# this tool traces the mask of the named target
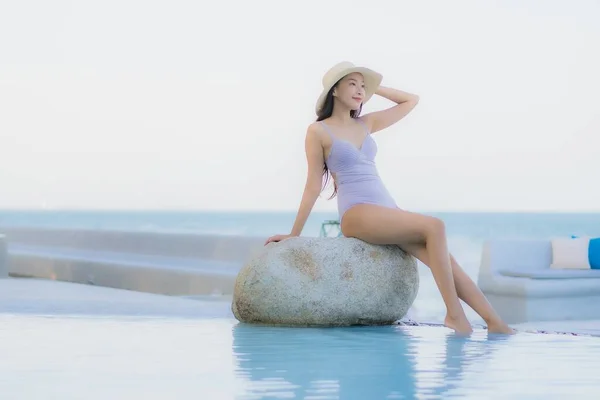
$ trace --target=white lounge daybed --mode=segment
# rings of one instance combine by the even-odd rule
[[[550,268],[553,261],[552,240],[495,240],[484,243],[478,281],[478,285],[493,306],[506,321],[513,324],[534,321],[584,320],[600,319],[600,269],[562,269]]]

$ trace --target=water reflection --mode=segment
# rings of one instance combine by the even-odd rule
[[[411,399],[421,395],[441,395],[456,388],[462,380],[462,373],[468,365],[489,355],[494,346],[446,333],[440,329],[437,337],[420,336],[419,331],[396,326],[329,328],[290,328],[257,326],[239,323],[233,327],[233,352],[236,362],[236,375],[247,379],[246,398],[259,398],[263,396],[330,399],[381,399],[396,398]],[[440,334],[446,338],[441,340]]]

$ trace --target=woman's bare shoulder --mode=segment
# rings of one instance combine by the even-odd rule
[[[327,137],[326,133],[322,124],[317,121],[315,121],[308,125],[306,133],[308,139],[323,141],[323,139]]]

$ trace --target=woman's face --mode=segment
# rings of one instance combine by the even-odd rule
[[[334,91],[334,96],[339,101],[352,110],[357,110],[362,103],[365,95],[365,86],[362,74],[358,73],[352,73],[342,78],[342,79]]]

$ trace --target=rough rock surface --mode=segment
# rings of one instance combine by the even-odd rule
[[[233,315],[241,322],[282,325],[325,326],[374,325],[391,324],[405,316],[418,293],[419,279],[416,259],[404,252],[396,246],[377,246],[352,238],[317,238],[296,237],[267,245],[239,271],[235,284],[232,305]]]

